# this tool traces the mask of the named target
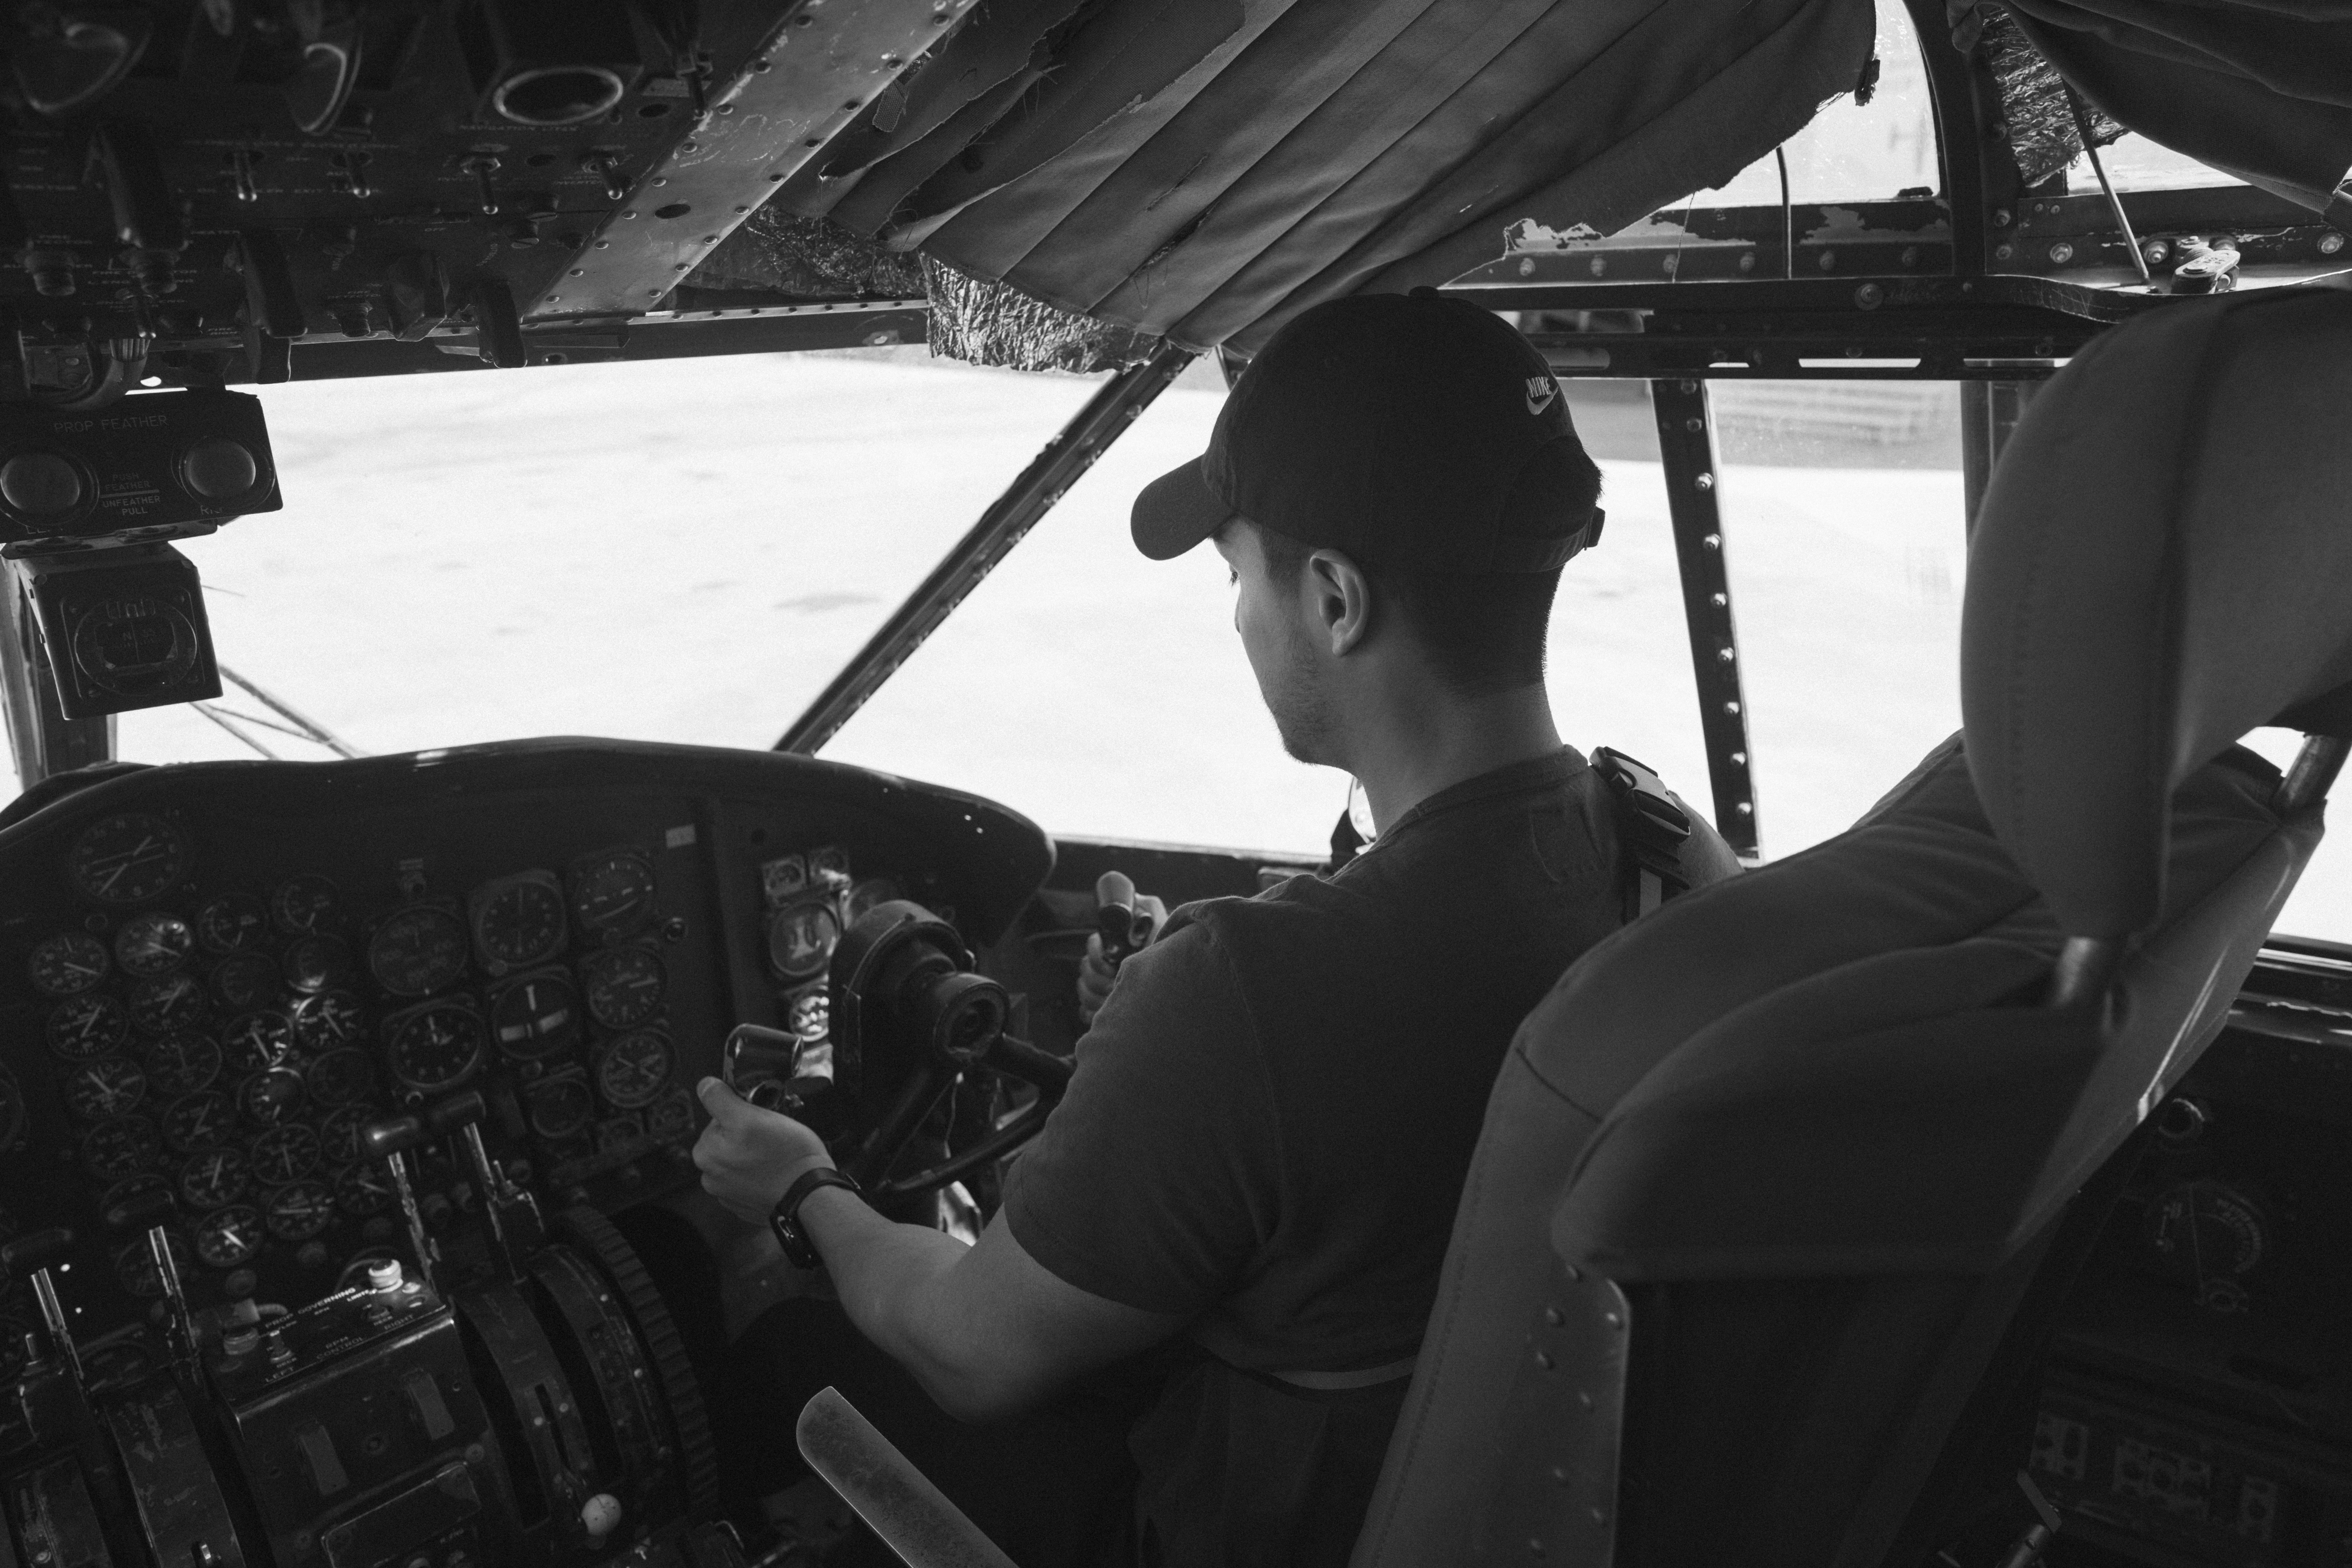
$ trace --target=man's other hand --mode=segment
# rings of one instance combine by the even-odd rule
[[[1081,1024],[1090,1026],[1109,993],[1118,971],[1105,954],[1101,935],[1090,933],[1076,981],[1076,999]],[[1163,900],[1155,895],[1137,894],[1132,904],[1139,922],[1149,920],[1149,933],[1143,945],[1157,940],[1167,921],[1168,912]]]
[[[822,1142],[811,1130],[789,1117],[749,1103],[717,1078],[704,1078],[698,1086],[698,1096],[711,1119],[694,1145],[693,1159],[702,1173],[702,1187],[736,1215],[763,1227],[774,1205],[803,1173],[811,1168],[834,1164]]]

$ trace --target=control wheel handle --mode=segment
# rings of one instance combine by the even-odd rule
[[[1099,876],[1096,886],[1097,926],[1105,959],[1115,967],[1125,958],[1149,942],[1151,927],[1150,918],[1137,915],[1137,891],[1131,878],[1113,869]]]
[[[424,1121],[413,1113],[372,1121],[362,1128],[358,1140],[366,1157],[380,1161],[410,1149],[425,1141],[427,1132]]]
[[[468,1089],[448,1096],[428,1109],[425,1119],[426,1126],[435,1137],[446,1136],[464,1127],[480,1122],[487,1114],[486,1101],[479,1091]]]
[[[19,1237],[0,1247],[0,1263],[13,1275],[30,1274],[63,1259],[69,1255],[75,1241],[74,1231],[66,1227],[52,1227]]]

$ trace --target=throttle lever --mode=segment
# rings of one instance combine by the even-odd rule
[[[1133,880],[1122,872],[1112,870],[1103,873],[1096,883],[1097,925],[1105,960],[1115,971],[1124,959],[1149,943],[1154,926],[1150,915],[1138,912],[1138,895]]]
[[[424,1122],[437,1136],[457,1135],[478,1185],[491,1237],[510,1283],[523,1279],[529,1255],[544,1242],[544,1230],[533,1198],[512,1183],[488,1154],[479,1127],[487,1113],[487,1104],[478,1089],[453,1094],[427,1108]]]
[[[425,1121],[414,1114],[403,1114],[369,1122],[360,1131],[359,1142],[364,1155],[382,1161],[394,1185],[395,1193],[409,1234],[419,1274],[427,1288],[438,1290],[434,1268],[440,1260],[439,1249],[425,1226],[409,1173],[406,1153],[425,1141],[428,1132]]]
[[[747,1100],[768,1110],[790,1110],[796,1098],[793,1086],[801,1074],[803,1044],[799,1037],[784,1030],[751,1024],[739,1024],[730,1032],[721,1048],[721,1078],[730,1089]]]

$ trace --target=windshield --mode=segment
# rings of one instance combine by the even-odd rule
[[[922,349],[729,357],[286,384],[261,388],[287,499],[284,511],[248,517],[183,547],[203,574],[219,658],[232,676],[219,704],[133,711],[118,721],[118,755],[147,763],[256,756],[218,718],[283,757],[324,757],[237,677],[362,752],[380,753],[562,732],[746,747],[768,747],[957,537],[1095,389],[1091,380],[979,370],[926,359]]]

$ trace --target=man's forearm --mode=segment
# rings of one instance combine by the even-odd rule
[[[951,1317],[936,1310],[945,1277],[970,1251],[964,1244],[933,1227],[888,1221],[846,1190],[827,1187],[813,1194],[801,1205],[801,1223],[823,1257],[842,1306],[859,1331],[902,1365],[949,1414],[972,1420],[996,1412],[998,1401],[989,1384],[993,1363]]]

